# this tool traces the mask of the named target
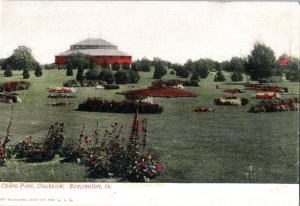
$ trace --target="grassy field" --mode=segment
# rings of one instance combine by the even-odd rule
[[[164,114],[147,114],[149,129],[149,149],[152,153],[159,154],[160,160],[165,165],[165,175],[156,181],[161,182],[201,182],[260,183],[294,183],[299,182],[299,157],[299,125],[298,112],[262,113],[258,114],[248,113],[250,105],[237,107],[215,106],[212,99],[227,95],[222,90],[228,88],[244,88],[242,83],[232,83],[230,80],[219,84],[222,89],[216,90],[212,74],[206,79],[202,81],[200,87],[190,87],[185,89],[197,92],[200,96],[192,98],[176,98],[172,99],[158,98],[153,99],[162,104],[165,109]],[[65,144],[76,144],[84,121],[87,129],[91,134],[99,120],[101,132],[109,127],[111,123],[116,121],[124,125],[125,129],[123,135],[128,136],[134,114],[96,113],[76,111],[77,105],[89,96],[99,96],[111,99],[122,100],[123,96],[116,94],[116,91],[101,90],[93,88],[79,88],[75,99],[68,99],[74,104],[63,107],[54,107],[46,104],[57,100],[47,98],[47,88],[51,86],[60,86],[67,80],[75,77],[66,77],[64,70],[45,71],[42,77],[36,78],[32,72],[29,81],[33,84],[30,89],[20,96],[23,102],[15,105],[14,119],[12,125],[12,144],[19,142],[27,135],[32,135],[35,141],[39,141],[47,131],[49,125],[57,121],[66,123],[66,137]],[[76,164],[60,164],[58,156],[54,161],[42,163],[26,163],[13,159],[8,162],[6,166],[0,168],[0,181],[80,182],[95,181],[87,178],[86,167]],[[0,137],[4,137],[11,113],[11,104],[0,104]],[[141,79],[135,88],[144,88],[151,85],[153,72],[140,73]],[[291,90],[292,96],[299,96],[299,83],[283,82],[280,86],[288,86]],[[216,110],[216,113],[204,113],[198,114],[193,111],[199,104]],[[5,78],[1,70],[0,82],[23,79],[21,73],[15,72],[13,78]],[[250,98],[252,103],[256,101],[251,98],[251,91],[237,96]],[[119,91],[133,89],[126,85],[122,85]],[[175,76],[167,75],[166,79],[176,78]]]

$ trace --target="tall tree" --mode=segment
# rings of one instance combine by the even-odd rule
[[[262,43],[258,42],[256,42],[250,55],[248,55],[245,68],[247,73],[250,75],[251,80],[261,80],[261,79],[270,77],[272,75],[272,71],[275,66],[275,62],[276,58],[275,59],[274,51],[269,47]]]

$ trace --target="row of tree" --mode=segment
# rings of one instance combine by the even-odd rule
[[[19,46],[18,48],[14,50],[12,55],[5,59],[1,62],[1,66],[2,70],[5,70],[3,74],[7,77],[9,77],[13,76],[12,70],[22,70],[23,72],[23,78],[27,80],[30,76],[30,75],[29,71],[34,70],[35,72],[34,71],[35,76],[39,77],[42,76],[42,66],[35,60],[33,56],[30,48],[23,46]]]
[[[206,58],[202,58],[193,62],[190,58],[184,65],[169,62],[156,57],[154,57],[152,61],[145,58],[133,62],[130,69],[136,72],[140,71],[149,72],[153,66],[154,70],[153,78],[158,79],[167,74],[168,69],[171,69],[171,73],[184,78],[188,78],[192,73],[191,78],[196,79],[200,78],[205,79],[211,71],[216,71],[217,72],[215,80],[223,80],[223,76],[222,71],[231,72],[231,81],[239,81],[243,80],[243,74],[250,76],[251,80],[255,80],[257,81],[269,77],[273,75],[278,76],[285,74],[287,79],[293,81],[299,81],[299,58],[292,58],[282,54],[277,60],[272,49],[264,44],[259,42],[255,42],[252,52],[247,56],[242,58],[238,57],[233,57],[228,61],[219,62]],[[34,58],[29,47],[21,46],[16,49],[10,57],[0,61],[1,67],[4,71],[5,76],[12,76],[12,70],[23,70],[23,78],[29,78],[29,71],[35,70],[35,76],[42,76],[42,67]],[[65,66],[68,76],[73,75],[73,69],[77,69],[76,79],[82,79],[85,77],[84,72],[86,70],[100,69],[99,67],[92,62],[89,56],[82,54],[71,55]],[[131,66],[127,65],[112,64],[111,69],[115,71],[124,70],[129,70]],[[283,60],[287,60],[288,64],[283,65],[279,63]],[[102,69],[108,69],[109,65],[101,65]]]

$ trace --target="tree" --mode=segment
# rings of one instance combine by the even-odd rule
[[[131,70],[129,70],[127,74],[128,83],[132,83],[135,84],[139,81],[140,77],[138,72]]]
[[[215,62],[213,60],[207,59],[199,59],[199,60],[194,62],[194,71],[198,73],[201,78],[201,79],[205,79],[207,77],[210,72],[210,71],[214,71],[215,69]]]
[[[300,71],[300,59],[295,57],[296,58],[291,58],[288,65],[285,67],[286,73],[286,79],[292,81],[298,81],[299,83]]]
[[[238,81],[242,81],[243,79],[243,74],[240,72],[233,72],[230,77],[231,79],[231,81],[236,82]]]
[[[198,73],[197,72],[193,72],[191,77],[190,80],[192,82],[200,82],[200,77]]]
[[[117,71],[114,76],[115,78],[116,84],[126,84],[128,83],[128,79],[127,72],[122,70],[118,71]]]
[[[194,70],[194,62],[190,59],[189,58],[185,64],[184,65],[184,69],[189,72],[195,71]]]
[[[151,66],[151,61],[149,59],[143,58],[142,60],[141,58],[140,64],[138,68],[139,71],[150,72]]]
[[[16,70],[23,70],[23,77],[24,79],[28,79],[30,76],[29,71],[34,69],[36,66],[37,62],[34,58],[32,54],[31,49],[25,46],[20,46],[14,50],[12,55],[4,60],[3,64],[2,66],[4,70],[7,70],[7,74],[9,74],[9,70],[15,69]]]
[[[38,63],[37,63],[35,68],[35,72],[34,73],[36,77],[41,77],[43,73],[42,72],[42,68],[40,64]]]
[[[112,84],[114,81],[114,76],[111,70],[103,69],[102,70],[99,74],[98,79],[104,81],[108,84]]]
[[[214,81],[217,82],[222,82],[226,80],[224,75],[222,71],[223,70],[218,70],[214,78]]]
[[[161,77],[167,74],[167,71],[165,67],[163,66],[162,62],[157,62],[155,66],[155,68],[153,76],[154,79],[161,79]]]
[[[275,66],[275,62],[276,58],[275,59],[274,51],[269,47],[262,43],[258,42],[256,42],[250,55],[248,55],[245,67],[246,71],[246,73],[250,75],[251,80],[255,80],[256,81],[261,80],[261,79],[270,77],[272,75],[272,71]]]
[[[66,65],[66,76],[73,76],[73,68],[69,66]]]

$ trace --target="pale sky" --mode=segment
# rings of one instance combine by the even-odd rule
[[[119,49],[132,55],[134,59],[146,57],[151,59],[155,56],[174,62],[183,63],[188,59],[211,58],[219,61],[229,59],[233,56],[241,56],[249,54],[256,40],[263,42],[272,48],[277,56],[286,53],[299,56],[300,20],[300,11],[298,2],[280,2],[229,2],[225,3],[213,2],[136,2],[132,1],[128,2],[66,1],[62,2],[56,1],[2,1],[1,9],[0,58],[8,57],[18,45],[25,45],[31,48],[36,59],[41,63],[54,63],[54,55],[69,49],[69,45],[89,37],[97,38],[101,35],[103,39],[118,45]]]

